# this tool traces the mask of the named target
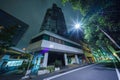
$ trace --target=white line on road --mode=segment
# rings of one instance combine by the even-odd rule
[[[44,80],[49,80],[62,76],[76,71],[79,70],[89,67],[94,66],[92,65],[96,65],[97,64],[93,64],[91,65],[90,65],[83,67],[78,68],[67,72],[56,75],[54,75],[54,76],[43,79]]]
[[[114,59],[113,61],[115,68],[118,78],[118,80],[120,80],[120,73],[118,69],[116,63],[115,65]]]
[[[120,73],[118,69],[117,68],[115,69],[118,77],[118,80],[120,80]]]

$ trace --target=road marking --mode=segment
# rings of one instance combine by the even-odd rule
[[[120,73],[118,69],[116,63],[115,65],[114,59],[113,61],[115,68],[118,78],[118,80],[120,80]]]
[[[116,68],[115,68],[118,78],[118,80],[120,80],[120,73],[118,69]]]
[[[72,70],[67,72],[56,75],[43,79],[44,80],[49,80],[62,76],[76,71],[79,70],[89,67],[94,66],[92,65],[96,65],[97,64],[93,64],[91,65],[90,65],[83,67]]]

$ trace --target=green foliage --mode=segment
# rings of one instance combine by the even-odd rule
[[[54,72],[54,68],[56,67],[52,66],[48,66],[47,69],[48,70],[51,72]]]
[[[72,5],[73,9],[78,10],[80,10],[81,14],[85,15],[88,11],[90,7],[93,3],[92,2],[96,0],[62,0],[62,3],[65,4],[66,2],[70,2]]]
[[[77,10],[81,10],[80,11],[83,16],[84,17],[80,20],[85,24],[84,27],[84,36],[85,34],[84,38],[90,46],[92,49],[93,53],[97,54],[97,53],[102,53],[102,51],[99,52],[100,49],[101,51],[101,47],[105,49],[103,50],[108,51],[109,49],[107,47],[113,44],[109,38],[105,36],[105,35],[101,30],[102,28],[102,30],[110,32],[111,31],[118,31],[119,33],[120,29],[120,17],[119,13],[120,14],[119,10],[120,10],[119,6],[119,2],[115,0],[62,0],[64,4],[67,2],[71,3],[73,8],[73,9]],[[98,55],[98,56],[102,56],[99,54]],[[107,48],[104,48],[105,46]],[[108,52],[112,53],[110,51]],[[118,37],[119,39],[119,34]]]
[[[29,63],[30,62],[22,62],[24,63],[20,66],[19,67],[18,69],[21,70],[27,70]],[[30,64],[29,69],[31,69],[34,65],[35,64]]]
[[[64,4],[70,0],[61,0],[63,4]]]
[[[34,56],[28,53],[23,53],[21,56],[22,59],[30,59]]]

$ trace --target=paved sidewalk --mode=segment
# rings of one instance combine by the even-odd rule
[[[72,70],[77,68],[82,67],[89,65],[90,64],[85,64],[83,65],[70,65],[66,67],[65,68],[60,70],[61,71],[57,71],[50,73],[46,74],[37,76],[34,76],[28,79],[23,79],[26,80],[43,80],[45,78],[56,75],[62,73]]]
[[[22,75],[18,74],[20,75],[14,74],[8,74],[4,75],[0,75],[0,80],[18,80],[23,76],[25,75],[20,74]]]
[[[15,74],[19,71],[17,70],[12,70],[14,71],[5,72],[1,73],[0,76],[0,80],[18,80],[23,76],[25,75],[21,74]]]
[[[90,64],[79,65],[75,64],[73,65],[71,65],[63,67],[60,71],[56,71],[51,73],[40,75],[39,76],[37,75],[32,76],[31,78],[23,79],[24,80],[43,80],[45,78],[56,75],[62,73],[66,72],[70,70],[74,69],[88,65]],[[6,74],[4,75],[0,75],[0,80],[21,80],[21,78],[25,75],[21,74]]]

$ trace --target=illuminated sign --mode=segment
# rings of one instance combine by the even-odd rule
[[[11,66],[18,66],[22,65],[23,61],[24,60],[21,60],[17,61],[7,61],[9,62],[5,65],[8,66],[10,67]]]

